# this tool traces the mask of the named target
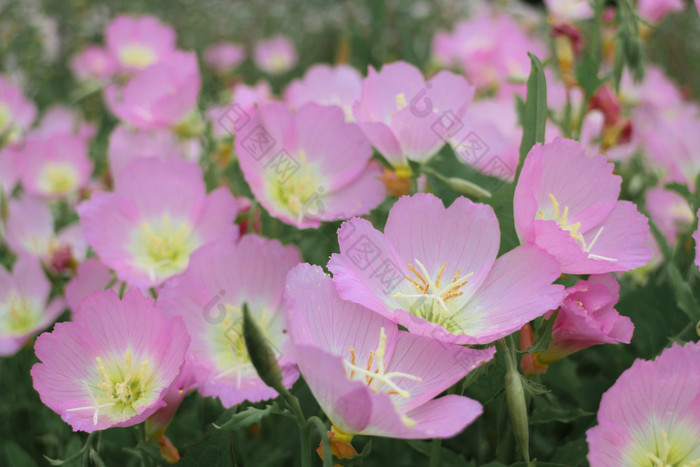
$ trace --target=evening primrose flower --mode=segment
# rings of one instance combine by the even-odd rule
[[[21,199],[11,199],[8,204],[8,216],[6,224],[5,238],[10,249],[17,254],[24,254],[36,257],[45,265],[55,270],[60,270],[67,266],[75,265],[83,260],[87,252],[87,244],[84,238],[79,224],[72,224],[57,232],[54,228],[54,219],[48,206],[42,199],[24,195]]]
[[[458,344],[479,344],[492,342],[517,330],[531,320],[558,306],[564,297],[563,286],[551,284],[560,276],[560,269],[555,259],[534,245],[519,246],[497,259],[500,240],[498,220],[490,206],[474,203],[460,196],[447,210],[441,200],[429,193],[400,198],[391,209],[383,233],[373,228],[369,221],[357,218],[345,222],[338,231],[340,253],[332,255],[328,267],[341,297],[365,306],[405,327],[411,332]]]
[[[530,68],[530,60],[527,53],[531,52],[543,60],[548,56],[547,47],[532,35],[527,33],[509,14],[494,12],[489,8],[485,8],[472,18],[459,22],[451,33],[439,32],[435,37],[432,47],[434,55],[446,66],[461,68],[469,83],[474,85],[479,92],[490,92],[494,90],[501,96],[511,96],[515,93],[524,93],[525,85],[511,81],[523,81],[527,78]]]
[[[363,81],[359,100],[354,105],[353,112],[355,119],[373,146],[397,169],[411,172],[407,161],[425,162],[437,153],[451,135],[453,130],[459,129],[459,123],[473,97],[474,90],[464,78],[447,71],[443,71],[426,81],[418,68],[405,62],[395,62],[383,66],[379,72],[370,66],[367,77]]]
[[[114,57],[103,47],[90,45],[74,56],[70,62],[70,67],[75,76],[82,81],[89,81],[104,82],[112,76],[117,67],[117,63]]]
[[[342,111],[334,106],[322,106],[312,103],[306,104],[294,114],[282,102],[261,106],[235,140],[235,147],[242,171],[254,195],[272,216],[299,228],[318,227],[322,221],[333,221],[366,214],[381,203],[387,194],[380,179],[379,165],[371,162],[372,152],[370,145],[356,124],[346,122]]]
[[[18,258],[11,273],[0,267],[0,356],[12,355],[35,334],[51,325],[58,317],[64,309],[64,301],[59,298],[49,301],[51,286],[42,269],[39,262],[31,256],[23,255]]]
[[[267,73],[273,75],[281,75],[292,69],[296,64],[298,59],[296,49],[291,41],[283,36],[279,35],[259,42],[255,45],[253,52],[253,61],[258,68]]]
[[[0,74],[0,136],[7,134],[13,135],[16,132],[24,132],[28,130],[32,124],[36,115],[36,108],[34,104],[25,97],[21,89],[8,81],[8,80]]]
[[[643,246],[650,234],[647,220],[630,201],[618,201],[621,179],[612,173],[614,166],[602,155],[587,157],[579,142],[558,138],[551,143],[535,146],[527,156],[515,190],[514,201],[514,216],[516,232],[522,243],[532,242],[552,255],[558,260],[564,273],[585,274],[627,271],[647,264],[651,257],[651,250]]]
[[[44,137],[30,138],[22,149],[19,164],[22,185],[29,194],[53,199],[73,195],[89,181],[93,168],[93,164],[88,155],[87,139],[82,136],[58,133]]]
[[[320,267],[302,263],[289,273],[285,295],[287,324],[298,366],[311,391],[332,423],[335,441],[347,442],[357,434],[416,439],[427,438],[447,438],[456,435],[481,414],[482,408],[478,402],[462,396],[449,395],[433,399],[480,365],[494,358],[494,348],[478,350],[460,346],[445,345],[432,339],[400,331],[395,323],[364,307],[340,298],[331,279]]]
[[[150,66],[163,61],[170,57],[175,50],[176,44],[176,35],[172,26],[163,23],[155,17],[151,16],[134,17],[126,15],[119,15],[108,25],[105,31],[106,48],[113,59],[122,70],[130,72],[144,69]]]
[[[183,156],[183,150],[178,143],[176,135],[170,129],[139,130],[122,124],[116,127],[110,135],[107,152],[110,172],[113,178],[134,160],[153,157],[164,160],[170,157]]]
[[[252,317],[274,348],[283,374],[283,384],[289,389],[298,377],[298,372],[287,348],[286,328],[282,312],[284,287],[287,272],[302,260],[294,246],[283,246],[278,241],[265,239],[254,235],[245,235],[237,244],[228,239],[210,243],[193,254],[187,271],[167,283],[160,292],[157,306],[168,314],[182,317],[192,338],[190,356],[194,367],[199,392],[206,396],[219,397],[225,407],[231,407],[245,400],[255,402],[276,397],[278,393],[260,380],[248,354],[242,332],[242,307],[246,303]]]
[[[653,361],[636,360],[630,368],[623,372],[615,383],[602,397],[597,417],[598,425],[586,431],[589,449],[588,460],[593,467],[646,466],[679,466],[690,467],[700,465],[700,404],[700,344],[691,342],[684,345],[674,344]]]
[[[292,82],[285,91],[284,96],[285,101],[293,108],[299,108],[307,102],[314,102],[321,105],[337,105],[343,110],[347,121],[354,121],[353,106],[360,96],[362,84],[362,77],[356,69],[348,65],[342,64],[333,67],[326,64],[317,64],[308,69],[303,78]]]
[[[222,187],[207,195],[201,170],[197,165],[178,158],[163,160],[150,158],[135,161],[119,173],[115,181],[115,191],[111,193],[97,193],[77,207],[86,240],[95,250],[105,265],[115,270],[119,278],[132,286],[145,288],[159,285],[168,278],[185,270],[191,254],[202,245],[226,235],[238,235],[233,223],[236,215],[236,202],[226,187]]]
[[[213,71],[219,74],[225,74],[230,72],[243,61],[246,57],[245,47],[242,45],[224,41],[212,45],[204,51],[204,61]]]
[[[34,385],[43,403],[60,415],[75,430],[90,432],[117,426],[133,426],[143,421],[165,404],[163,398],[179,374],[184,362],[190,339],[180,318],[169,319],[155,307],[153,299],[145,297],[138,291],[128,291],[122,301],[113,290],[97,292],[85,299],[75,314],[73,322],[58,323],[52,332],[43,334],[38,338],[35,347],[37,356],[41,362],[34,365],[31,371]]]
[[[605,344],[630,343],[634,329],[634,325],[628,317],[620,315],[614,308],[619,299],[620,286],[613,274],[592,275],[586,280],[580,280],[572,287],[566,289],[567,296],[558,310],[552,329],[552,336],[553,340],[545,352],[537,355],[539,363],[548,364],[578,351],[594,345]]]
[[[201,78],[195,53],[176,51],[170,55],[168,59],[142,70],[132,77],[124,87],[115,84],[106,87],[104,93],[106,104],[115,116],[137,128],[145,130],[172,127],[181,122],[196,106],[201,84]]]

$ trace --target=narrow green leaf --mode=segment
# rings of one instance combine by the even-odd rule
[[[232,431],[242,429],[258,423],[267,416],[273,413],[280,413],[274,410],[278,407],[274,403],[262,409],[254,407],[249,407],[245,410],[234,415],[226,422],[221,425],[214,424],[214,428],[226,431]]]
[[[542,63],[534,54],[528,53],[531,60],[531,71],[527,83],[527,93],[524,114],[523,136],[520,148],[520,162],[518,168],[518,176],[526,156],[534,145],[538,142],[544,143],[547,108],[546,87],[546,80]]]

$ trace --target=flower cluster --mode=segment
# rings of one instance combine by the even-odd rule
[[[493,417],[493,400],[507,408],[519,451],[529,464],[528,413],[541,409],[538,383],[554,371],[574,375],[573,362],[599,362],[596,351],[635,347],[631,296],[642,287],[671,289],[688,324],[672,336],[678,342],[652,362],[637,360],[602,397],[597,425],[586,432],[591,466],[699,464],[700,346],[690,341],[700,315],[694,286],[699,262],[700,110],[660,68],[650,66],[642,80],[628,31],[637,31],[639,42],[662,18],[683,7],[679,1],[643,1],[606,10],[601,2],[545,0],[548,15],[480,4],[471,17],[434,36],[431,62],[424,70],[403,60],[358,69],[346,63],[314,65],[293,80],[293,69],[307,60],[288,37],[276,35],[249,45],[220,40],[201,51],[179,49],[175,28],[152,16],[117,15],[104,29],[104,45],[92,44],[73,57],[70,68],[78,82],[109,116],[88,121],[77,108],[36,106],[7,76],[0,78],[0,356],[11,356],[33,346],[36,355],[30,376],[41,401],[76,431],[90,432],[141,424],[169,462],[180,459],[179,448],[164,434],[187,396],[216,399],[232,418],[228,426],[260,428],[262,415],[286,415],[300,422],[304,466],[308,464],[309,423],[320,422],[322,445],[339,458],[357,454],[351,442],[355,436],[423,439],[456,437],[481,416]],[[306,419],[295,394],[305,385],[328,420]],[[599,49],[584,58],[584,22],[600,26]],[[473,382],[490,372],[487,398]],[[588,76],[589,59],[599,52],[601,64]],[[248,64],[257,67],[256,81],[244,78]],[[533,25],[550,30],[550,42],[532,30]],[[512,338],[519,338],[522,355],[517,358]],[[89,438],[83,452],[97,456]],[[436,442],[431,461],[444,449]]]

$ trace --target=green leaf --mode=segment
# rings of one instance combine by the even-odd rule
[[[249,426],[260,423],[262,419],[272,414],[277,414],[289,417],[296,420],[292,414],[285,410],[280,409],[275,402],[262,409],[254,407],[249,407],[245,410],[235,414],[227,421],[221,425],[213,424],[215,429],[227,432],[248,428]]]
[[[535,340],[530,348],[529,348],[524,352],[530,354],[544,352],[549,348],[549,346],[553,339],[552,334],[552,330],[556,315],[556,311],[548,320],[542,319],[535,333]]]
[[[0,451],[0,465],[23,467],[33,467],[38,465],[30,455],[17,444],[13,442],[8,443],[3,445]]]
[[[700,321],[700,308],[689,285],[683,278],[680,272],[676,266],[672,261],[672,251],[664,236],[648,215],[650,229],[664,257],[666,268],[675,297],[677,306],[694,322]]]
[[[518,174],[519,174],[526,156],[534,145],[538,142],[544,143],[547,108],[546,80],[543,67],[540,61],[535,55],[528,53],[531,60],[531,71],[527,83],[527,92],[524,115],[523,136],[520,148],[520,162],[518,168]]]
[[[551,392],[547,387],[541,384],[535,382],[527,378],[522,375],[519,375],[521,379],[523,388],[524,391],[531,395],[539,395]]]
[[[582,410],[581,408],[577,408],[569,410],[553,406],[548,407],[550,408],[534,410],[529,419],[530,424],[552,423],[553,422],[570,423],[581,417],[595,415],[595,413]]]
[[[576,79],[581,87],[584,91],[586,97],[586,101],[595,94],[596,90],[605,82],[598,77],[599,69],[599,61],[595,59],[592,55],[587,55],[582,57],[577,66],[575,71]]]
[[[515,183],[511,183],[504,186],[494,193],[492,197],[483,201],[486,204],[491,205],[498,219],[501,233],[501,240],[499,256],[513,249],[520,244],[514,225],[513,204],[513,199],[515,187]]]
[[[185,467],[208,467],[212,466],[225,467],[236,465],[234,460],[232,434],[222,431],[216,430],[212,430],[206,438],[190,448],[185,454],[177,465]]]
[[[440,465],[445,466],[468,467],[469,464],[463,457],[451,450],[441,446],[440,455]],[[432,443],[430,442],[409,440],[407,443],[413,449],[429,457],[431,454]]]

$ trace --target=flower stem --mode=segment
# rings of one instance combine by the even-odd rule
[[[431,445],[430,460],[429,467],[436,467],[440,466],[440,455],[442,438],[434,438]]]

